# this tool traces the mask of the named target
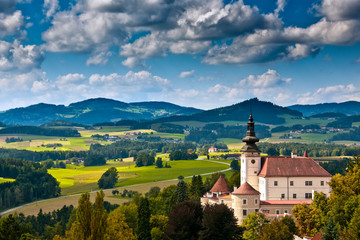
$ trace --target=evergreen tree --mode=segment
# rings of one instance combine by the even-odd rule
[[[18,240],[21,236],[22,234],[19,223],[14,216],[15,215],[10,214],[9,216],[1,219],[0,222],[0,240]]]
[[[204,185],[202,181],[202,177],[200,175],[196,176],[194,175],[192,178],[192,180],[189,191],[190,199],[195,200],[199,200],[206,192]]]
[[[322,240],[340,240],[339,234],[339,230],[338,229],[332,218],[330,218],[327,224],[323,230],[322,236]]]
[[[102,190],[101,191],[96,193],[97,195],[95,201],[95,210],[94,208],[92,212],[91,225],[91,235],[90,239],[97,240],[102,240],[106,231],[107,224],[106,219],[107,221],[107,214],[103,204],[104,202],[104,194]]]
[[[90,194],[88,193],[83,193],[80,198],[78,202],[78,207],[76,212],[76,216],[77,224],[76,223],[73,230],[75,231],[74,234],[78,234],[81,236],[81,240],[86,240],[90,237],[91,233],[92,212],[92,204],[90,201]]]
[[[150,213],[149,202],[147,198],[140,197],[140,202],[138,208],[138,219],[137,223],[138,227],[137,232],[138,240],[151,240],[151,236],[150,219]]]
[[[189,200],[188,188],[186,182],[185,182],[182,180],[180,180],[177,185],[176,187],[175,194],[176,199],[176,203],[178,203],[182,202],[186,200]]]
[[[240,166],[238,160],[232,160],[231,164],[230,165],[231,169],[235,171],[240,171]]]
[[[156,161],[156,163],[155,163],[157,168],[163,168],[163,163],[162,158],[158,157]]]

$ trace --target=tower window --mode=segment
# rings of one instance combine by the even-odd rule
[[[253,159],[251,161],[252,164],[255,164],[256,161]]]
[[[245,199],[243,199],[243,205],[246,205],[247,204],[247,200]]]
[[[243,210],[243,216],[247,216],[247,210]]]
[[[274,181],[274,186],[278,186],[278,181]]]
[[[255,204],[258,204],[258,200],[256,198],[255,200]]]
[[[324,186],[324,181],[321,181],[321,186]]]

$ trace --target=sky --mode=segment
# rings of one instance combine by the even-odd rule
[[[254,97],[283,106],[329,102],[360,101],[360,0],[246,0],[242,1],[216,0],[74,0],[67,1],[53,0],[0,0],[0,110],[28,106],[39,102],[64,105],[91,98],[102,97],[127,102],[152,101],[165,101],[185,106],[207,109],[231,105]]]

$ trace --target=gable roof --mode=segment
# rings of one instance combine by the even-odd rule
[[[217,192],[230,193],[231,191],[231,190],[225,180],[223,176],[221,174],[219,178],[210,191],[211,192]]]
[[[264,163],[260,172],[257,176],[264,177],[330,177],[333,176],[329,173],[312,159],[313,158],[303,157],[292,158],[290,157],[267,157],[264,159]]]
[[[246,182],[244,183],[237,189],[233,192],[231,193],[234,195],[258,195],[261,193],[256,190],[250,185]]]

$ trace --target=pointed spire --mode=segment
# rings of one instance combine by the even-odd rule
[[[255,126],[254,128],[255,122],[254,124],[252,113],[250,113],[247,125],[247,129],[246,136],[241,140],[247,144],[241,149],[245,152],[260,152],[255,143],[258,142],[259,142],[259,140],[256,136],[255,131]]]
[[[305,151],[303,157],[308,157],[308,154],[306,150]]]

